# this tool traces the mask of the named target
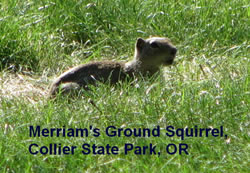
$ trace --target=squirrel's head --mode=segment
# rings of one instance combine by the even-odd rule
[[[141,38],[138,38],[135,47],[135,58],[142,62],[142,63],[147,64],[152,66],[156,66],[158,67],[162,65],[170,65],[173,63],[177,50],[177,48],[172,44],[168,38],[160,37],[152,37],[145,40]]]

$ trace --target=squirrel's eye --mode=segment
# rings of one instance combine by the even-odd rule
[[[153,42],[149,45],[153,48],[159,48],[158,44],[155,42]]]

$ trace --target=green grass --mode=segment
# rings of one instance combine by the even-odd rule
[[[213,0],[197,1],[171,1],[160,0],[154,1],[124,0],[110,1],[106,0],[92,1],[63,1],[55,0],[31,1],[1,0],[0,5],[0,111],[0,172],[165,172],[249,172],[249,158],[250,88],[249,62],[250,24],[250,10],[249,3],[245,0],[217,1]],[[137,37],[145,38],[152,35],[169,37],[178,49],[176,64],[163,70],[163,75],[167,78],[164,82],[157,77],[151,81],[139,81],[135,86],[125,82],[117,86],[100,85],[85,97],[77,99],[61,99],[55,102],[47,100],[45,95],[47,88],[54,77],[72,66],[94,60],[112,59],[117,60],[129,60],[133,55],[134,44]],[[100,129],[101,133],[100,137],[78,137],[72,138],[66,137],[29,137],[29,125],[39,125],[43,128],[88,128],[92,126]],[[166,137],[163,130],[168,124],[178,128],[192,127],[196,125],[202,128],[217,128],[223,126],[228,138],[213,137],[187,138],[183,141],[176,137]],[[104,135],[105,128],[113,124],[118,128],[153,128],[159,125],[162,129],[160,137],[139,138],[133,137],[108,137]],[[47,146],[51,143],[60,143],[64,146],[76,145],[78,149],[74,155],[31,155],[28,150],[30,143],[36,143],[41,146]],[[119,155],[83,155],[80,148],[83,143],[96,144],[100,146],[110,145],[119,147],[120,151]],[[156,146],[161,153],[160,157],[148,154],[144,155],[124,154],[123,147],[126,142],[141,146],[152,144]],[[185,143],[189,145],[189,155],[167,155],[164,148],[170,143]],[[93,100],[98,109],[90,103],[89,99]]]

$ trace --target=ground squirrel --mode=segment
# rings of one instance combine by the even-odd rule
[[[152,37],[145,40],[139,37],[136,42],[135,49],[134,59],[125,63],[123,62],[105,61],[93,62],[85,64],[80,65],[72,68],[61,75],[54,81],[50,87],[49,96],[55,96],[58,92],[60,87],[62,92],[66,92],[77,89],[82,88],[87,89],[87,85],[91,84],[95,85],[96,81],[104,82],[108,82],[113,84],[126,79],[127,78],[133,78],[139,74],[143,76],[147,75],[151,76],[160,70],[161,65],[171,65],[175,57],[177,50],[175,46],[171,43],[169,39],[162,37]]]

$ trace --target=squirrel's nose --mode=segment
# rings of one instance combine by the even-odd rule
[[[173,55],[175,55],[177,51],[177,50],[174,46],[172,49],[171,47],[171,52],[169,52]]]

